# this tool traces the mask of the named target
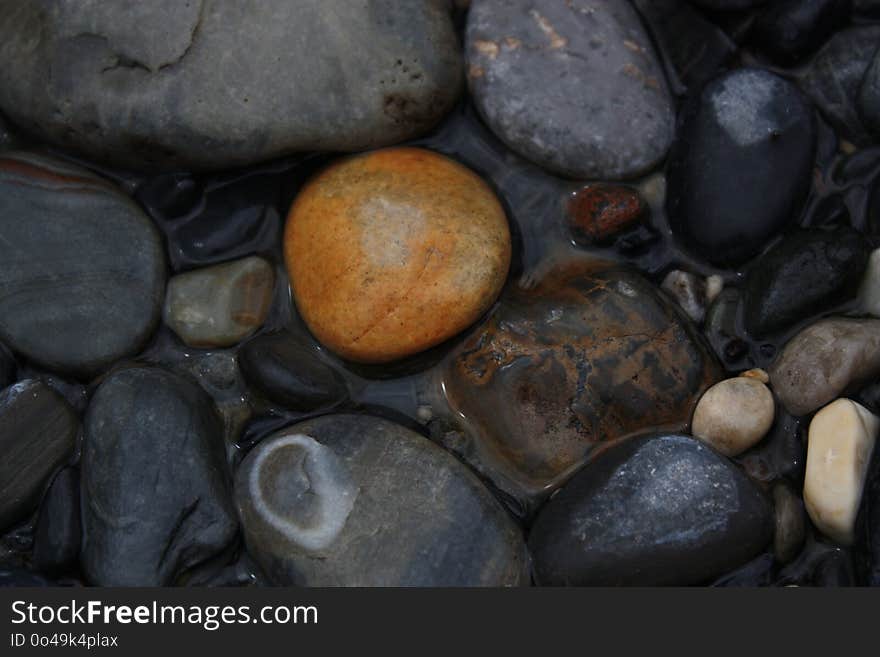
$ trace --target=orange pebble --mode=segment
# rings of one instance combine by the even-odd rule
[[[511,259],[511,238],[504,210],[490,187],[472,171],[450,159],[425,149],[407,148],[386,149],[347,158],[320,173],[303,188],[289,212],[284,239],[285,259],[297,308],[317,340],[347,360],[364,363],[384,363],[413,355],[453,337],[478,319],[494,303],[506,279]]]

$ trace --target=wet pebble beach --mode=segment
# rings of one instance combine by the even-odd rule
[[[88,3],[53,0],[0,0],[0,586],[46,584],[68,586],[880,586],[880,210],[880,3],[863,0],[428,0]]]

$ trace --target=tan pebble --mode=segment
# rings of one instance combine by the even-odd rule
[[[758,368],[754,368],[743,372],[738,376],[749,378],[753,378],[765,384],[768,384],[770,379],[768,374],[765,370]]]
[[[811,421],[808,434],[808,446],[803,498],[806,508],[812,522],[821,532],[842,545],[851,545],[854,539],[854,529],[869,465],[880,423],[880,419],[858,403],[842,398],[835,401],[818,411]]]
[[[772,425],[775,413],[775,404],[771,392],[759,379],[748,377],[736,377],[721,381],[708,389],[699,401],[695,410],[692,423],[692,434],[728,456],[738,455],[757,443],[764,437]]]

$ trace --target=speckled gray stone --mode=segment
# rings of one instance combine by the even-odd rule
[[[619,179],[632,177],[651,168],[665,156],[673,136],[675,115],[664,74],[640,19],[628,0],[610,0],[600,3],[579,0],[539,3],[529,0],[474,0],[468,17],[466,47],[468,77],[476,105],[491,129],[513,150],[552,172],[575,178]]]
[[[159,586],[172,584],[189,569],[217,555],[231,543],[238,527],[231,501],[225,459],[222,428],[210,398],[197,384],[160,368],[142,367],[121,370],[108,376],[96,390],[86,414],[82,469],[82,515],[84,538],[81,556],[81,567],[90,583],[102,586]]]
[[[520,529],[472,472],[437,445],[406,428],[383,419],[352,415],[329,415],[295,425],[263,440],[243,461],[236,475],[236,497],[248,550],[276,584],[318,586],[498,586],[528,583],[526,550]]]
[[[731,462],[704,444],[688,436],[664,435],[633,438],[613,446],[586,466],[541,510],[531,530],[529,546],[535,561],[536,582],[546,585],[685,585],[703,583],[744,563],[763,550],[772,539],[774,520],[771,506],[757,487]]]
[[[10,348],[51,371],[89,378],[122,357],[136,352],[151,335],[160,315],[166,277],[164,249],[156,228],[141,209],[112,184],[81,168],[47,156],[16,152],[0,156],[0,337]]]
[[[100,0],[0,0],[0,107],[13,120],[54,143],[83,152],[97,159],[136,168],[211,168],[241,165],[293,151],[354,151],[399,142],[429,129],[455,103],[462,85],[461,58],[446,0],[368,0],[360,3],[343,0],[263,0],[254,3],[235,0],[152,0],[148,2],[104,2]]]

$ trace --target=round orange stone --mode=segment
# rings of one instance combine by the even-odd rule
[[[489,186],[471,170],[444,156],[420,148],[392,148],[350,157],[324,170],[303,188],[289,211],[284,238],[285,259],[297,308],[317,340],[347,360],[364,363],[383,363],[413,355],[447,340],[469,326],[492,305],[504,285],[511,259],[511,238],[503,207]]]

